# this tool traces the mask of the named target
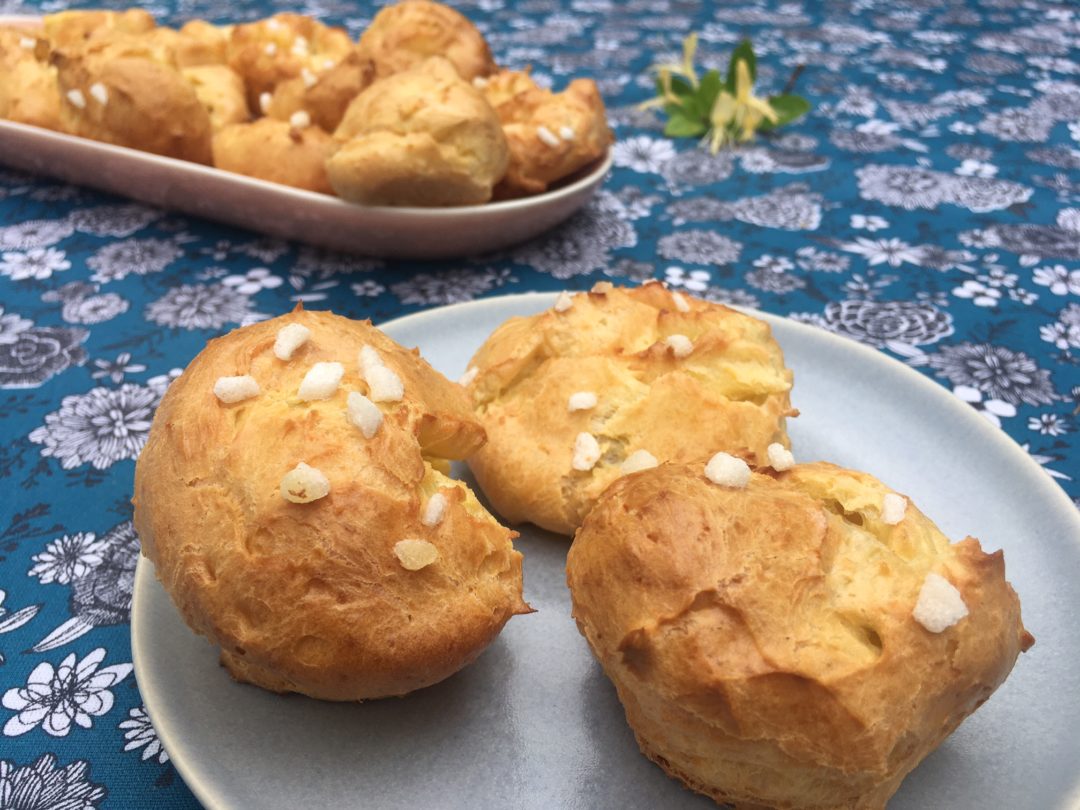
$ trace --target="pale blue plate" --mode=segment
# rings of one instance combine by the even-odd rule
[[[525,596],[539,613],[514,619],[475,664],[447,681],[402,699],[343,705],[275,695],[234,683],[218,665],[216,649],[186,629],[145,559],[138,565],[132,618],[132,642],[136,674],[148,711],[179,772],[198,798],[209,808],[345,808],[709,808],[714,804],[685,790],[639,754],[615,695],[573,624],[563,569],[568,540],[525,527],[517,546],[525,553]],[[1073,613],[1080,605],[1080,517],[1064,493],[1016,444],[941,387],[882,354],[814,328],[767,315],[795,373],[794,403],[803,412],[790,429],[797,460],[825,459],[873,473],[909,496],[954,539],[976,535],[988,549],[1005,548],[1008,575],[1022,599],[1024,620],[1038,644],[1019,660],[1009,682],[906,780],[889,810],[1076,809],[1080,804],[1080,628]],[[418,346],[435,367],[455,379],[487,335],[504,319],[550,307],[553,294],[535,294],[491,299],[438,309],[382,325],[401,344]]]

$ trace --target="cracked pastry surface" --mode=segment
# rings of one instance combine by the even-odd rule
[[[539,87],[526,72],[503,71],[489,78],[482,90],[498,114],[508,143],[510,154],[508,169],[495,191],[496,198],[517,197],[544,192],[552,184],[603,156],[614,138],[607,124],[604,105],[595,82],[589,79],[575,79],[562,91],[558,93]]]
[[[361,55],[373,63],[377,76],[381,78],[415,67],[431,56],[441,56],[450,61],[459,75],[466,80],[493,73],[495,65],[488,45],[479,31],[466,17],[448,6],[427,0],[406,0],[381,9],[361,36],[358,45]]]
[[[703,459],[687,464],[668,464],[621,479],[605,492],[580,529],[568,555],[567,574],[578,626],[615,686],[643,753],[693,789],[738,807],[881,810],[906,775],[1005,680],[1019,654],[1034,642],[1021,623],[1019,601],[1004,577],[1003,553],[986,554],[972,537],[953,544],[910,503],[899,518],[886,504],[890,489],[871,476],[822,463],[796,465],[785,472],[754,473],[744,487],[716,485],[707,478]],[[927,608],[925,592],[938,576],[965,608],[943,612],[941,599]],[[924,624],[927,611],[944,622]]]
[[[505,174],[508,157],[506,141],[499,120],[480,92],[458,75],[451,63],[442,57],[431,57],[420,65],[375,82],[352,101],[333,137],[342,145],[327,162],[327,174],[336,194],[347,200],[374,205],[443,206],[477,204],[490,200],[495,183]]]
[[[788,444],[784,417],[793,415],[789,395],[793,380],[768,324],[719,305],[671,293],[658,283],[624,290],[602,282],[589,293],[563,297],[553,308],[532,317],[510,319],[490,335],[471,362],[468,388],[478,417],[486,429],[489,442],[467,461],[497,513],[512,523],[528,521],[555,532],[571,534],[604,488],[623,474],[621,465],[640,450],[661,461],[693,459],[703,452],[725,450],[763,464],[770,443]],[[595,406],[574,409],[569,398],[582,393],[595,395]],[[585,434],[597,443],[594,463],[578,452],[590,443]]]
[[[222,661],[235,678],[278,692],[293,691],[328,700],[353,700],[403,694],[441,680],[475,659],[513,614],[529,612],[521,596],[521,555],[512,548],[513,533],[496,523],[464,485],[443,475],[447,459],[464,456],[485,438],[460,389],[369,324],[319,312],[299,311],[237,330],[211,342],[167,390],[136,468],[134,520],[145,553],[188,625],[221,648]]]

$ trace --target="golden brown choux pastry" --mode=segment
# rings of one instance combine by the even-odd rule
[[[561,296],[555,307],[535,316],[512,318],[493,332],[472,359],[466,377],[476,411],[490,441],[468,460],[478,482],[499,515],[512,524],[527,521],[561,534],[572,534],[605,487],[640,463],[694,458],[705,448],[723,449],[762,464],[771,443],[788,444],[784,417],[794,415],[789,397],[793,379],[767,323],[725,307],[673,292],[656,282],[626,290],[602,281],[588,293]]]
[[[0,27],[0,117],[16,122],[55,130],[60,128],[60,92],[55,68],[49,64],[49,46],[42,30],[8,27]]]
[[[277,84],[288,79],[301,77],[305,71],[317,75],[330,69],[355,48],[344,29],[326,26],[309,17],[287,13],[281,13],[257,22],[232,26],[228,49],[229,64],[244,78],[248,91],[248,101],[252,109],[261,110],[260,96],[265,93],[272,93]]]
[[[497,524],[464,485],[436,471],[442,459],[462,457],[484,440],[461,389],[438,374],[415,351],[402,348],[369,324],[321,312],[298,311],[232,332],[211,342],[167,390],[135,470],[135,522],[145,554],[188,625],[222,649],[222,662],[236,678],[278,692],[292,691],[327,700],[357,700],[402,694],[441,681],[474,659],[513,615],[530,611],[522,600],[521,555],[512,548],[513,533]]]
[[[544,192],[552,184],[603,156],[614,139],[607,124],[604,105],[594,80],[576,79],[562,92],[555,93],[537,86],[525,72],[503,71],[491,78],[483,87],[486,96],[499,115],[510,149],[510,162],[506,175],[495,190],[496,198],[517,197]]]
[[[405,0],[380,10],[358,41],[360,53],[374,63],[377,75],[381,78],[415,67],[431,56],[441,56],[449,60],[461,77],[468,80],[491,73],[496,69],[488,45],[478,30],[467,18],[448,6],[428,0]]]
[[[51,59],[57,68],[61,95],[60,118],[62,129],[71,134],[175,158],[206,164],[211,163],[211,127],[209,115],[193,88],[169,62],[169,51],[157,42],[142,43],[131,37],[92,38],[83,45],[52,52]]]
[[[94,10],[74,10],[45,15],[42,20],[46,35],[54,48],[70,47],[80,45],[93,36],[104,34],[144,34],[154,29],[156,25],[154,18],[142,8],[132,8],[124,11]]]
[[[216,133],[227,125],[248,122],[252,118],[247,105],[245,88],[242,80],[238,74],[226,65],[220,64],[210,64],[193,67],[182,68],[181,73],[184,78],[193,88],[199,100],[208,111],[212,130]]]
[[[334,148],[333,138],[321,129],[308,123],[298,126],[272,118],[262,118],[252,122],[229,125],[217,132],[213,139],[214,166],[220,169],[315,192],[330,194],[332,190],[327,179],[325,165]]]
[[[231,34],[232,26],[217,26],[202,20],[193,20],[184,24],[179,30],[178,53],[177,62],[182,67],[226,64],[228,57],[228,45]]]
[[[277,85],[264,112],[268,116],[288,120],[297,112],[302,111],[308,113],[315,124],[328,132],[332,132],[338,127],[349,105],[356,96],[370,85],[374,79],[374,70],[370,61],[363,58],[354,50],[332,67],[319,74],[305,70],[300,77],[283,81]]]
[[[442,57],[433,57],[418,66],[376,82],[354,99],[334,135],[342,147],[327,161],[327,175],[336,193],[346,200],[373,205],[444,206],[476,204],[490,200],[494,185],[504,174],[507,163],[507,144],[497,117],[480,92],[459,76],[452,65]]]
[[[1022,625],[1018,598],[1005,579],[1003,553],[986,554],[972,537],[953,544],[914,506],[869,475],[819,463],[731,476],[731,465],[699,462],[665,465],[620,479],[603,494],[575,537],[567,559],[567,575],[578,625],[616,689],[643,753],[690,788],[736,807],[799,810],[883,810],[903,778],[1005,680],[1019,654],[1034,642]]]

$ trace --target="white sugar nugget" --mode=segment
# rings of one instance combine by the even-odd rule
[[[737,488],[745,488],[749,483],[751,472],[746,462],[742,459],[723,452],[718,452],[710,459],[705,468],[705,475],[712,482],[719,485]]]
[[[573,469],[580,471],[590,471],[600,459],[601,451],[598,442],[592,434],[585,432],[581,432],[576,437],[572,462]]]
[[[365,373],[365,379],[368,384],[370,399],[375,402],[401,401],[404,393],[403,382],[397,374],[386,366],[371,366]]]
[[[573,299],[570,293],[566,291],[561,291],[557,297],[553,307],[556,312],[562,313],[570,309],[573,305]]]
[[[351,424],[360,429],[366,440],[374,437],[383,421],[383,414],[375,404],[367,397],[357,392],[350,392],[347,398],[347,416]]]
[[[373,347],[365,345],[360,349],[358,357],[358,364],[362,375],[366,375],[369,369],[385,365],[380,355]]]
[[[676,308],[680,312],[685,313],[690,311],[690,307],[684,296],[681,293],[673,291],[671,295]]]
[[[458,383],[462,386],[466,387],[474,381],[479,372],[478,368],[474,366],[469,368],[459,379]]]
[[[676,358],[682,358],[687,356],[692,352],[694,347],[692,341],[684,335],[679,334],[675,334],[668,337],[664,340],[664,345],[670,348]]]
[[[309,340],[311,332],[307,327],[297,323],[291,323],[281,328],[277,333],[273,350],[276,357],[284,361],[289,361],[295,351]]]
[[[394,552],[403,568],[410,571],[419,570],[437,561],[439,555],[437,548],[431,543],[425,540],[415,539],[406,539],[397,542],[394,547]]]
[[[655,456],[643,449],[639,449],[626,458],[622,464],[620,469],[623,474],[628,474],[657,467],[658,461]]]
[[[568,410],[572,412],[580,410],[589,410],[596,407],[598,402],[597,395],[593,392],[581,391],[583,392],[577,392],[571,395],[568,400]]]
[[[767,456],[770,466],[777,471],[784,471],[789,469],[796,464],[792,452],[779,443],[772,443],[767,448]]]
[[[438,525],[441,521],[445,513],[447,506],[447,500],[445,496],[440,493],[436,493],[431,496],[426,505],[421,521],[423,525],[430,527]]]
[[[229,404],[237,402],[256,396],[260,393],[260,388],[256,380],[247,374],[242,376],[225,376],[218,378],[213,388],[214,393],[220,401]]]
[[[308,503],[324,497],[329,493],[330,489],[329,481],[321,471],[300,461],[297,466],[283,477],[280,484],[280,494],[287,500],[294,503]]]
[[[958,589],[942,576],[934,573],[928,573],[922,586],[912,615],[924,628],[934,633],[941,633],[968,615],[969,611]]]
[[[897,525],[902,521],[906,512],[907,503],[907,499],[894,493],[887,493],[883,499],[881,514],[882,521],[888,525]]]
[[[298,390],[298,395],[301,400],[321,400],[331,398],[337,391],[344,373],[344,368],[342,364],[337,362],[317,362],[306,374]]]

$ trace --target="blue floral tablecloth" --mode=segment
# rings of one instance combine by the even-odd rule
[[[1080,494],[1080,55],[1080,12],[1070,1],[857,0],[713,3],[694,0],[475,0],[457,5],[483,28],[499,61],[560,87],[577,75],[597,78],[617,135],[614,173],[586,210],[552,233],[504,253],[445,263],[401,263],[334,255],[0,168],[0,808],[190,808],[198,805],[177,775],[145,712],[132,673],[128,618],[138,543],[131,525],[132,470],[163,390],[208,339],[231,328],[286,311],[296,302],[378,322],[432,306],[527,290],[583,289],[604,278],[632,284],[652,277],[708,298],[784,314],[869,344],[923,371],[1015,439],[1076,500]],[[672,59],[690,29],[701,32],[700,59],[718,67],[744,35],[754,40],[764,90],[779,91],[797,64],[806,65],[797,89],[816,103],[813,114],[778,137],[713,157],[689,142],[663,138],[661,120],[635,106],[652,92],[647,65]],[[164,21],[253,19],[278,10],[298,10],[361,32],[375,8],[341,0],[297,0],[297,4],[160,0],[146,6]],[[0,14],[60,11],[67,2],[0,0]]]

